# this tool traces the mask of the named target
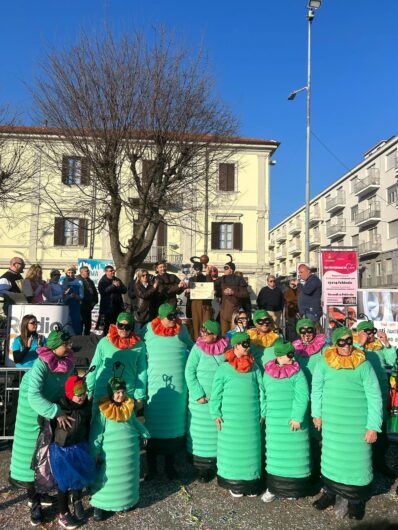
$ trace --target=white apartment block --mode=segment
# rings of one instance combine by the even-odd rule
[[[357,246],[359,254],[361,287],[398,287],[398,136],[394,136],[380,142],[365,153],[362,161],[338,180],[311,200],[310,207],[310,266],[318,268],[320,247],[331,246]],[[281,277],[295,275],[297,263],[304,261],[304,248],[305,236],[304,232],[305,206],[303,206],[273,228],[269,234],[269,261],[270,271]]]

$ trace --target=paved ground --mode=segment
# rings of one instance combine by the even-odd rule
[[[391,482],[380,476],[376,477],[374,485],[374,496],[368,504],[366,516],[362,523],[353,523],[347,519],[337,520],[333,512],[318,513],[311,505],[313,498],[296,501],[279,501],[266,505],[257,498],[232,499],[227,491],[218,488],[215,480],[208,484],[203,485],[195,481],[193,468],[181,460],[178,467],[181,472],[181,481],[171,483],[161,478],[149,483],[142,483],[139,507],[120,516],[115,515],[100,523],[95,523],[91,517],[81,528],[104,530],[112,529],[157,530],[303,530],[324,530],[364,529],[384,530],[398,529],[398,500]],[[0,529],[17,530],[30,528],[29,517],[26,496],[22,490],[8,490],[7,479],[11,451],[7,448],[0,451]],[[55,511],[47,508],[45,524],[37,528],[57,530],[58,526],[55,520]],[[390,462],[398,472],[398,446],[393,446],[389,453]],[[89,510],[89,504],[87,496],[84,503]]]

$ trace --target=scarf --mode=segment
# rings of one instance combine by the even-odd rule
[[[362,347],[366,350],[374,351],[378,351],[382,349],[383,345],[379,339],[375,339],[372,343],[367,343]],[[353,332],[353,337],[354,343],[359,344],[359,337],[357,332]]]
[[[323,334],[317,334],[314,338],[309,344],[304,344],[300,338],[292,342],[295,349],[296,354],[302,357],[308,357],[321,351],[324,346],[326,342],[326,336]]]
[[[124,338],[120,337],[118,333],[117,326],[112,323],[109,328],[109,333],[108,331],[107,339],[110,341],[112,345],[121,350],[124,349],[132,349],[139,341],[140,343],[140,338],[136,335],[134,333],[128,337]]]
[[[356,348],[353,348],[351,355],[347,356],[342,356],[337,353],[337,346],[331,346],[325,351],[324,356],[325,360],[330,367],[336,369],[355,369],[366,360],[365,354],[363,351]]]
[[[110,398],[106,396],[101,398],[99,404],[99,408],[102,413],[106,419],[118,422],[125,422],[129,420],[132,415],[134,408],[134,399],[128,398],[120,404],[117,404],[110,399]]]
[[[247,330],[251,340],[255,345],[264,347],[265,348],[271,347],[278,338],[280,338],[279,334],[273,331],[269,331],[268,333],[260,335],[255,327],[251,329]]]
[[[180,331],[181,327],[181,320],[179,319],[176,320],[176,324],[174,327],[170,328],[166,328],[162,323],[160,317],[156,317],[151,323],[152,329],[155,334],[156,335],[166,337],[170,337],[178,335]]]
[[[222,354],[225,350],[229,342],[228,338],[223,337],[219,338],[213,343],[206,343],[202,337],[199,337],[196,342],[196,344],[200,349],[204,353],[208,355],[218,355]]]
[[[245,373],[250,371],[254,362],[254,357],[250,354],[245,355],[239,358],[235,355],[233,349],[229,349],[224,355],[226,360],[234,367],[236,371],[241,372],[245,372]]]
[[[289,378],[295,374],[300,370],[300,364],[296,361],[289,365],[280,365],[276,359],[272,359],[264,365],[265,371],[267,374],[274,378],[279,379]]]
[[[67,373],[71,371],[74,365],[74,355],[73,350],[69,349],[64,357],[60,357],[56,356],[54,352],[46,346],[37,348],[38,357],[47,364],[51,372],[58,373]]]

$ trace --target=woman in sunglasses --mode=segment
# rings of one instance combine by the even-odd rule
[[[221,337],[221,328],[218,322],[211,320],[206,320],[203,325],[200,336],[197,340],[190,353],[185,370],[185,375],[189,396],[187,450],[189,454],[193,456],[193,464],[197,470],[200,481],[207,482],[215,477],[217,448],[217,429],[210,415],[209,403],[213,381],[216,370],[225,360],[223,354],[228,344],[228,338]]]
[[[16,336],[12,345],[12,352],[15,365],[19,368],[31,368],[38,355],[37,352],[37,348],[46,345],[46,338],[42,335],[38,335],[37,330],[38,323],[35,316],[31,314],[23,316],[20,327],[20,335]]]
[[[273,344],[280,338],[280,334],[276,332],[273,319],[267,311],[262,309],[257,309],[253,315],[253,322],[255,327],[248,330],[248,332],[251,342],[251,352],[255,359],[262,373],[263,371],[263,367],[266,362],[274,358]]]
[[[311,396],[313,421],[316,428],[322,431],[322,447],[321,468],[324,492],[313,506],[319,510],[323,510],[335,504],[338,496],[348,503],[348,514],[350,519],[362,519],[365,512],[365,503],[371,493],[370,488],[373,477],[371,444],[375,442],[382,423],[382,399],[379,384],[374,370],[362,350],[354,346],[352,332],[349,328],[342,327],[335,330],[332,335],[333,345],[326,350],[315,367],[312,383],[312,392]]]
[[[310,450],[308,420],[309,387],[306,378],[294,356],[294,347],[291,342],[286,342],[282,339],[278,339],[274,346],[275,359],[269,361],[264,365],[265,418],[267,490],[262,497],[262,502],[269,503],[278,497],[287,498],[298,498],[308,495],[310,484]]]
[[[397,360],[397,355],[395,347],[391,345],[384,331],[378,331],[374,326],[373,321],[362,321],[357,326],[357,332],[354,336],[355,345],[363,350],[367,359],[373,367],[379,382],[383,400],[383,420],[382,431],[373,447],[373,461],[374,469],[382,473],[391,478],[397,477],[394,472],[390,470],[386,462],[386,454],[388,447],[387,426],[386,428],[387,416],[387,403],[389,395],[389,391],[388,378],[386,370],[386,365],[394,366]]]
[[[244,332],[238,332],[231,337],[231,348],[225,354],[226,361],[217,368],[214,379],[210,403],[210,412],[218,430],[217,454],[218,482],[220,486],[229,490],[232,497],[242,497],[243,495],[256,496],[261,488],[261,419],[264,415],[264,390],[262,376],[253,356],[249,353],[250,341],[249,335]]]
[[[246,331],[248,326],[248,316],[246,312],[243,308],[239,309],[232,314],[232,318],[231,329],[224,336],[230,340],[235,332],[239,332]]]
[[[158,310],[158,317],[144,327],[142,333],[146,345],[148,364],[148,396],[145,408],[145,424],[151,435],[147,450],[148,473],[145,480],[152,480],[157,475],[157,455],[164,455],[166,476],[171,480],[178,477],[174,464],[175,453],[183,448],[185,444],[187,405],[187,386],[185,380],[185,367],[189,353],[193,345],[187,329],[178,317],[172,304],[161,304]]]
[[[138,408],[146,395],[147,379],[147,365],[145,343],[133,332],[134,326],[134,322],[131,313],[123,312],[118,315],[116,324],[110,324],[107,336],[101,339],[99,342],[92,360],[90,366],[96,368],[88,374],[86,379],[89,397],[93,398],[93,406],[95,407],[98,400],[107,393],[107,383],[113,373],[113,364],[120,361],[125,367],[124,373],[127,385],[126,390],[127,396],[136,399]]]

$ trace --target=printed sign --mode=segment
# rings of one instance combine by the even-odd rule
[[[190,296],[191,300],[214,300],[214,282],[193,282],[190,291]]]
[[[357,301],[358,277],[358,260],[357,251],[352,249],[321,249],[321,265],[324,313],[326,313],[328,306],[356,305]]]

